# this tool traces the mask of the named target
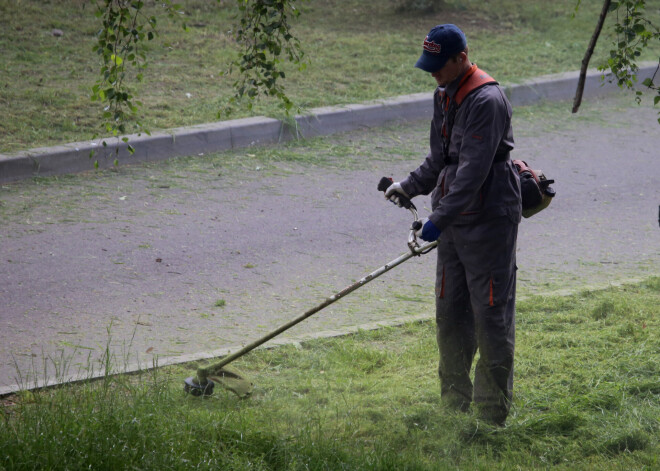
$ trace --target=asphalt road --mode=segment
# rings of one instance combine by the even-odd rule
[[[404,252],[410,214],[385,202],[375,188],[382,175],[401,178],[418,165],[426,153],[428,122],[418,122],[400,126],[358,131],[287,146],[252,149],[148,165],[121,168],[117,171],[22,182],[0,186],[0,389],[19,383],[30,387],[39,377],[84,374],[109,351],[118,369],[127,364],[173,361],[246,343],[289,320]],[[613,97],[589,105],[576,117],[553,105],[515,110],[514,130],[517,146],[514,157],[524,159],[556,180],[557,197],[548,210],[521,223],[518,249],[519,295],[566,292],[660,275],[660,230],[657,223],[660,200],[660,129],[655,109]],[[340,330],[373,322],[433,315],[434,253],[410,261],[340,301],[288,332],[287,338]],[[422,197],[415,201],[423,216],[431,199]]]

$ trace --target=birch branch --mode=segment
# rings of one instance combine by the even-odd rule
[[[582,99],[586,77],[587,70],[591,57],[593,53],[611,4],[611,0],[604,0],[604,2],[595,31],[594,31],[582,62],[579,79],[573,104],[572,113],[576,113],[580,106]]]

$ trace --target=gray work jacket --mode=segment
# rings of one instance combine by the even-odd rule
[[[442,91],[439,87],[434,94],[434,112],[430,135],[430,152],[422,164],[401,182],[402,189],[411,197],[432,193],[432,212],[428,218],[441,230],[452,224],[473,224],[506,215],[513,223],[520,223],[522,209],[519,175],[508,154],[514,146],[511,124],[512,107],[499,85],[489,84],[475,90],[466,97],[456,111],[446,159],[441,132],[446,113],[442,101]],[[462,75],[445,89],[450,98],[455,97]]]

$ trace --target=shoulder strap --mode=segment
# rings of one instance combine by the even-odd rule
[[[475,63],[470,69],[463,78],[460,83],[454,99],[458,107],[466,97],[472,92],[488,84],[495,84],[499,83],[485,72],[478,68]]]

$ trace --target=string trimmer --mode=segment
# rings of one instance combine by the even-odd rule
[[[212,365],[198,368],[195,376],[186,378],[184,390],[194,396],[211,395],[217,382],[241,397],[246,397],[250,395],[254,385],[238,372],[225,368],[228,364],[239,358],[330,305],[352,292],[413,257],[427,253],[437,246],[437,241],[426,243],[420,246],[416,238],[415,231],[421,227],[415,205],[408,198],[398,195],[400,205],[411,211],[414,221],[408,237],[408,245],[409,251],[381,267],[340,291],[329,297],[324,301],[296,318]],[[386,191],[393,181],[383,176],[378,186],[378,191]]]

